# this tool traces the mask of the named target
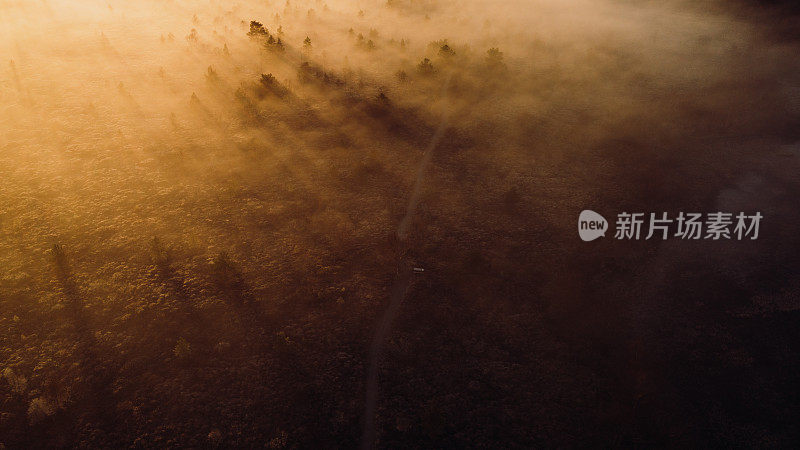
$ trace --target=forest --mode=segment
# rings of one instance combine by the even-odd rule
[[[800,440],[800,233],[800,209],[800,10],[790,2],[735,1],[515,0],[141,0],[0,0],[0,448],[346,448],[795,447]],[[758,211],[764,216],[758,240],[616,240],[611,233],[593,242],[581,242],[575,222],[587,208],[611,219],[621,212]]]

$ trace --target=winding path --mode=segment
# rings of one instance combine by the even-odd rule
[[[394,321],[399,314],[400,308],[412,281],[412,271],[411,262],[405,254],[398,263],[397,271],[398,275],[390,292],[389,304],[376,330],[370,347],[369,362],[366,384],[366,399],[363,417],[364,425],[361,442],[361,449],[366,450],[372,449],[375,441],[375,416],[378,397],[379,379],[379,366],[385,343]],[[415,181],[406,212],[395,232],[402,246],[406,241],[408,231],[420,199],[425,172],[432,158],[433,152],[443,136],[447,126],[449,110],[445,107],[441,122],[424,153],[418,167]],[[443,97],[446,92],[452,76],[448,76],[445,81],[442,90]]]

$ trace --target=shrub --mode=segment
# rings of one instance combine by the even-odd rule
[[[52,415],[55,411],[55,407],[43,397],[37,397],[30,402],[27,413],[31,423],[34,424]]]
[[[220,80],[220,78],[217,73],[213,68],[212,66],[209,66],[207,70],[206,77],[206,81],[211,84],[215,84],[222,80]]]
[[[250,21],[250,27],[249,32],[246,34],[252,38],[260,38],[265,37],[269,35],[269,33],[262,23],[255,21]]]
[[[23,393],[27,386],[27,382],[26,378],[22,376],[18,376],[11,368],[6,368],[3,372],[3,376],[6,380],[14,393]]]
[[[449,45],[445,43],[439,49],[439,55],[444,58],[449,58],[455,56],[455,52]]]
[[[434,73],[435,69],[429,58],[425,58],[417,65],[418,72],[424,75],[430,75]]]
[[[181,336],[178,340],[173,350],[173,354],[180,360],[186,360],[190,358],[192,353],[192,348],[189,342]]]
[[[486,53],[486,62],[489,66],[493,67],[504,66],[503,59],[504,54],[498,48],[494,47],[489,49]]]

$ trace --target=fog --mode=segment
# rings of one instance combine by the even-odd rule
[[[796,207],[800,122],[800,60],[792,10],[738,2],[560,1],[554,0],[224,1],[0,1],[0,322],[3,368],[0,447],[41,446],[355,446],[361,436],[370,357],[381,359],[375,423],[364,447],[519,446],[689,443],[786,444],[798,435],[778,419],[793,391],[782,372],[769,374],[753,398],[732,396],[747,382],[764,379],[756,345],[746,338],[772,328],[778,343],[790,340],[792,319],[798,310]],[[594,209],[609,218],[623,211],[763,211],[764,235],[758,242],[579,242],[574,221],[582,209]],[[767,351],[776,365],[796,365],[797,349],[779,344]],[[380,320],[400,285],[404,304],[390,320]],[[377,328],[386,348],[370,355]],[[425,277],[402,276],[412,266],[425,268]],[[769,424],[752,418],[759,414],[777,418]]]

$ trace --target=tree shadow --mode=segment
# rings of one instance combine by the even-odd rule
[[[194,328],[198,328],[204,326],[204,321],[192,302],[192,297],[185,285],[184,279],[173,266],[171,256],[161,241],[155,236],[151,242],[151,252],[152,260],[156,270],[156,277],[158,281],[168,288],[182,317]]]
[[[241,270],[235,262],[229,256],[225,251],[219,253],[212,263],[210,277],[212,283],[221,299],[233,310],[241,323],[246,326],[248,337],[261,336],[261,348],[269,342],[262,337],[268,336],[268,330],[275,327],[274,319],[261,308],[250,286],[246,281]]]
[[[85,384],[80,388],[78,402],[92,419],[98,422],[107,431],[113,422],[115,400],[112,386],[118,372],[119,364],[111,359],[110,353],[101,352],[101,346],[94,333],[91,321],[64,248],[58,244],[52,246],[52,255],[56,273],[66,304],[66,315],[72,327],[75,338],[78,362]]]

